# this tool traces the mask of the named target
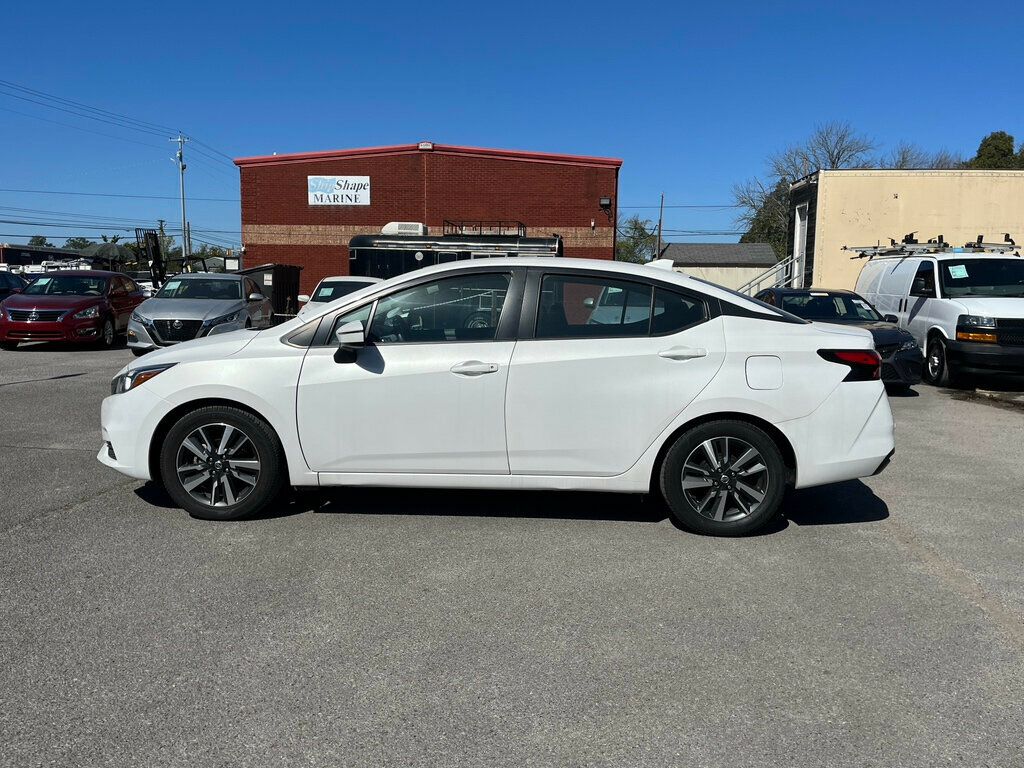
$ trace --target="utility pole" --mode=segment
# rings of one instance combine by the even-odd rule
[[[661,193],[657,237],[657,247],[655,255],[655,259],[661,258],[662,233],[662,229],[664,205],[664,193]]]
[[[185,193],[185,185],[184,181],[186,166],[184,159],[183,152],[184,144],[190,140],[179,132],[178,136],[169,140],[178,144],[178,149],[176,154],[176,158],[179,169],[180,191],[180,200],[182,227],[182,249],[183,265],[190,256],[190,247],[187,227]]]

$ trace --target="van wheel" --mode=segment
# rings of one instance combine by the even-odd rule
[[[685,527],[702,533],[721,536],[737,536],[752,533],[778,516],[787,481],[787,471],[779,447],[764,431],[746,422],[721,420],[700,425],[679,436],[663,460],[660,476],[660,488],[675,521]]]
[[[941,387],[955,387],[959,379],[950,366],[945,341],[941,336],[934,335],[927,341],[927,350],[923,378],[931,385]]]
[[[185,415],[168,431],[160,450],[160,475],[167,492],[178,505],[194,517],[209,520],[234,520],[262,511],[278,498],[284,484],[286,467],[282,449],[275,433],[267,423],[246,411],[228,406],[207,406]]]

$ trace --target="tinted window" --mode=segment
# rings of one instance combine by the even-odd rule
[[[604,278],[579,277],[564,275],[545,275],[542,282],[536,332],[536,338],[560,338],[626,336],[647,336],[649,331],[652,293],[651,285]]]
[[[654,313],[651,326],[651,335],[671,334],[704,321],[706,317],[706,309],[703,303],[676,293],[656,287],[654,297]]]
[[[932,297],[936,295],[935,288],[935,282],[934,267],[932,261],[923,261],[919,266],[912,282],[910,293],[911,296],[927,297]]]
[[[170,278],[155,296],[159,298],[206,299],[222,300],[241,299],[240,293],[241,281],[236,279],[190,278]]]
[[[460,276],[418,285],[378,300],[373,315],[369,336],[370,342],[385,343],[434,342],[472,340],[492,340],[495,336],[510,281],[508,274],[485,273]]]

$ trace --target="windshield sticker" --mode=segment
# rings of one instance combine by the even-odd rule
[[[330,296],[334,293],[334,288],[329,287],[325,287],[320,290],[321,296],[325,298]]]
[[[965,265],[948,265],[947,268],[951,278],[956,279],[963,279],[968,277],[968,272]]]
[[[853,299],[853,303],[857,306],[865,309],[869,309],[867,302],[861,299]]]
[[[44,277],[40,278],[37,278],[35,282],[39,285],[46,285],[50,282],[52,278],[48,277]]]

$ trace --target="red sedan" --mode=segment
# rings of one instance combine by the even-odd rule
[[[0,302],[0,348],[14,350],[20,342],[39,341],[52,341],[99,344],[108,347],[113,345],[118,334],[125,333],[131,313],[144,299],[143,292],[133,280],[121,274],[103,271],[84,270],[53,272],[38,276],[19,294],[12,295]]]

